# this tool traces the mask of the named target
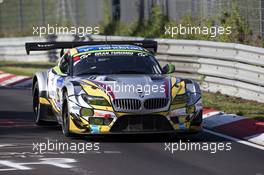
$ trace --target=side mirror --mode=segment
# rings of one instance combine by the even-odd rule
[[[67,74],[68,72],[68,64],[66,63],[64,63],[59,66],[60,69],[63,74]]]
[[[64,54],[64,49],[61,49],[60,53],[60,57],[62,57]]]
[[[68,70],[69,64],[68,60],[69,60],[67,56],[68,55],[64,55],[64,57],[62,58],[60,63],[59,66],[60,69],[63,74],[68,74]]]
[[[174,72],[175,72],[175,66],[172,64],[166,64],[162,69],[162,73],[165,74],[170,74]]]

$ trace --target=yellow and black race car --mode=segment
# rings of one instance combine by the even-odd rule
[[[38,125],[45,124],[45,121],[56,121],[62,125],[62,130],[65,136],[70,136],[74,134],[86,134],[140,132],[188,132],[195,133],[201,130],[202,116],[201,92],[198,84],[192,80],[184,79],[168,75],[175,71],[174,65],[168,64],[161,68],[154,55],[157,49],[157,42],[145,40],[143,41],[114,41],[102,42],[98,41],[88,42],[50,42],[26,43],[26,49],[28,54],[32,51],[58,49],[62,49],[61,56],[58,65],[46,71],[35,73],[33,80],[33,107],[35,115],[35,121]]]

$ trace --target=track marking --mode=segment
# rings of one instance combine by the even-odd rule
[[[16,76],[14,77],[13,77],[5,81],[0,85],[5,86],[6,86],[10,84],[15,84],[22,81],[27,78],[29,77],[23,76]]]
[[[109,154],[120,154],[122,152],[118,151],[103,151],[104,153]]]
[[[218,114],[212,115],[209,117],[207,117],[203,118],[203,125],[207,127],[208,128],[213,128],[229,124],[240,121],[245,119],[245,117],[229,114],[219,113]]]
[[[5,147],[15,146],[13,145],[15,144],[0,144],[0,148]]]
[[[0,160],[0,167],[3,166],[7,168],[0,168],[0,172],[2,171],[6,171],[23,170],[30,170],[35,169],[30,166],[31,165],[47,165],[54,166],[60,168],[72,168],[75,166],[70,164],[78,162],[74,159],[70,158],[39,158],[38,161],[33,162],[29,162],[23,163],[15,162],[8,160]]]
[[[7,149],[5,148],[12,149],[19,149],[26,148],[30,148],[33,146],[31,145],[24,145],[20,146],[3,146],[1,147],[0,145],[0,150],[3,149]]]
[[[0,75],[0,79],[4,78],[11,75],[12,74],[4,73]]]
[[[221,137],[225,138],[229,140],[235,141],[235,142],[249,146],[262,150],[264,150],[264,147],[260,145],[256,144],[243,140],[229,136],[219,133],[209,130],[205,129],[202,130],[204,131],[211,134]]]
[[[260,133],[262,134],[256,134],[252,136],[246,137],[245,139],[250,141],[251,142],[258,143],[256,144],[264,145],[264,133]]]
[[[0,171],[5,171],[20,170],[31,170],[32,168],[22,165],[24,164],[15,163],[11,161],[6,160],[2,160],[1,162],[0,160],[0,165],[5,166],[10,168],[0,169]]]
[[[2,83],[12,78],[16,77],[16,75],[10,74],[1,74],[0,82],[2,86]]]

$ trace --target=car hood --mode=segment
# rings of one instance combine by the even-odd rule
[[[171,85],[169,76],[161,75],[134,75],[128,74],[116,75],[101,75],[85,76],[74,79],[84,83],[91,82],[102,88],[108,92],[111,92],[112,96],[117,99],[135,99],[142,98],[140,99],[157,98],[170,98],[170,89]]]

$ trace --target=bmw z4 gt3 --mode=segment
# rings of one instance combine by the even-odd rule
[[[174,71],[174,65],[168,64],[161,68],[153,53],[157,50],[157,43],[154,41],[112,41],[108,42],[61,42],[39,43],[26,43],[26,48],[27,52],[40,50],[62,49],[61,57],[57,66],[43,72],[37,72],[33,78],[33,107],[35,115],[35,122],[39,125],[43,124],[47,121],[57,121],[62,127],[63,135],[68,136],[75,134],[86,134],[140,132],[188,132],[195,133],[201,130],[202,116],[201,92],[198,84],[192,80],[179,78],[181,77],[171,76]]]

